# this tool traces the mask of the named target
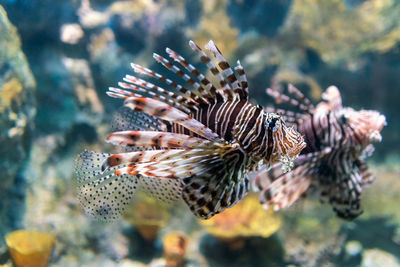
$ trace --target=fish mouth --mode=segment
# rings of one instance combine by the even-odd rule
[[[291,150],[288,151],[288,155],[291,157],[297,157],[306,146],[306,144],[303,138],[301,138],[302,140],[300,143],[295,146],[293,146]]]
[[[272,162],[279,161],[282,165],[282,169],[285,173],[291,170],[294,165],[294,161],[298,156],[302,150],[307,146],[302,135],[293,128],[284,126],[284,128],[274,133],[277,144],[273,153],[272,154]],[[281,134],[284,132],[286,134]]]
[[[373,131],[369,136],[370,142],[374,142],[378,143],[382,141],[382,134],[381,136],[380,131]]]
[[[384,115],[378,113],[369,120],[370,122],[368,127],[369,129],[369,133],[368,137],[371,143],[372,142],[381,142],[382,140],[382,136],[380,132],[382,131],[383,127],[387,125],[386,118]]]

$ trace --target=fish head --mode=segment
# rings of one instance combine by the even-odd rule
[[[272,149],[271,157],[268,159],[272,164],[280,162],[286,165],[291,165],[293,159],[295,159],[306,146],[303,136],[296,130],[292,127],[287,126],[282,117],[277,114],[271,113],[266,122],[267,126],[267,131],[272,138],[268,143],[268,149]],[[267,158],[269,154],[267,150]]]
[[[361,110],[357,111],[351,108],[343,108],[337,115],[338,121],[343,125],[347,126],[351,130],[346,131],[347,139],[346,137],[347,142],[352,142],[352,144],[356,144],[363,149],[370,144],[376,142],[381,142],[382,138],[381,133],[380,133],[385,125],[387,124],[385,116],[379,112],[374,110]]]

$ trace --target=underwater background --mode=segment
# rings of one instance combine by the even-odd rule
[[[0,265],[11,266],[11,257],[20,266],[87,266],[365,266],[400,266],[400,108],[400,0],[201,0],[139,0],[123,1],[101,0],[0,0]],[[386,116],[388,124],[382,131],[383,142],[375,145],[375,151],[369,162],[377,179],[363,194],[363,214],[351,223],[335,217],[329,205],[320,204],[315,198],[300,201],[288,209],[275,213],[263,210],[256,195],[247,196],[241,203],[210,220],[198,221],[182,202],[168,205],[139,194],[122,220],[108,224],[94,221],[84,215],[75,194],[73,167],[75,156],[86,148],[97,151],[110,151],[111,147],[103,141],[109,132],[113,113],[121,106],[121,102],[105,95],[108,86],[115,86],[124,75],[131,72],[130,61],[162,71],[152,57],[153,51],[163,55],[166,46],[179,52],[197,66],[199,62],[187,44],[190,39],[203,47],[211,38],[231,63],[240,59],[249,80],[249,91],[252,102],[265,106],[273,103],[265,92],[266,87],[283,88],[289,83],[294,84],[316,103],[320,101],[322,92],[332,84],[340,89],[344,105],[359,109],[377,110]]]

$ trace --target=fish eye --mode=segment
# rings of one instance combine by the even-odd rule
[[[348,121],[348,119],[346,115],[345,114],[341,114],[339,118],[340,122],[344,124],[346,124]]]
[[[276,129],[278,129],[280,125],[280,121],[279,117],[275,117],[271,118],[271,119],[268,124],[268,129],[273,131],[274,132],[278,130]]]

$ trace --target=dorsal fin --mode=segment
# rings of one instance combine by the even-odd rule
[[[143,74],[157,79],[161,82],[166,84],[179,91],[181,90],[182,86],[182,85],[176,83],[160,74],[149,69],[134,63],[131,63],[131,66],[137,74],[138,73]],[[178,102],[184,104],[188,107],[190,108],[197,104],[194,100],[185,94],[182,95],[173,93],[173,92],[166,90],[162,88],[159,88]]]
[[[297,108],[301,111],[305,113],[310,115],[313,113],[314,107],[311,103],[309,99],[308,99],[296,88],[292,85],[290,84],[288,88],[288,92],[290,93],[292,97],[291,97],[280,92],[276,90],[269,88],[266,91],[267,94],[274,98],[276,103],[279,104],[288,104],[293,106]]]
[[[230,85],[232,90],[233,90],[235,97],[237,97],[240,99],[245,99],[247,98],[244,90],[242,90],[241,85],[238,80],[233,70],[225,58],[217,47],[211,39],[206,46],[206,50],[207,49],[212,52],[216,61],[218,66],[220,67],[224,74],[225,78],[228,82],[228,85]]]
[[[165,58],[153,52],[153,56],[156,61],[160,63],[166,68],[176,74],[177,76],[182,78],[183,80],[192,85],[195,83],[192,78],[185,73],[178,67]],[[194,100],[200,103],[209,104],[207,100],[200,97],[194,92],[183,87],[180,90],[182,93],[190,95]]]
[[[237,60],[237,66],[235,67],[235,71],[237,72],[239,76],[239,80],[241,85],[241,88],[244,94],[244,98],[247,99],[248,99],[248,86],[247,77],[245,73],[244,69],[239,60]]]
[[[222,74],[219,71],[207,54],[196,44],[192,41],[189,41],[189,44],[192,49],[198,54],[202,63],[206,64],[211,73],[218,79],[219,85],[219,89],[223,92],[226,99],[228,100],[232,100],[234,96],[234,95],[226,80]]]
[[[170,57],[176,61],[188,71],[191,75],[195,77],[198,82],[197,82],[192,79],[190,80],[190,84],[192,84],[195,89],[195,91],[198,91],[202,96],[206,98],[210,101],[212,101],[215,99],[215,95],[216,89],[212,83],[201,73],[192,65],[185,60],[181,55],[171,49],[167,47],[166,50]]]

